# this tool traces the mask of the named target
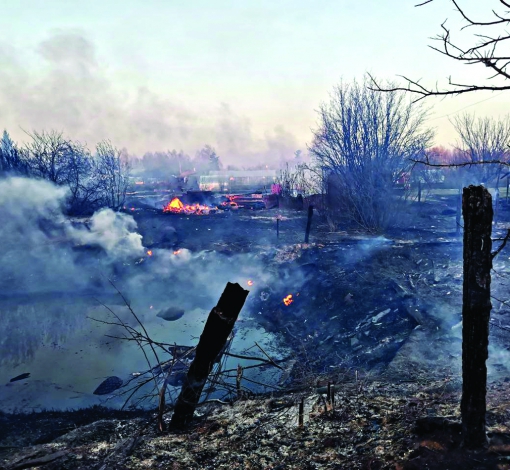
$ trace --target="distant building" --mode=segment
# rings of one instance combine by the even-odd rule
[[[238,170],[234,171],[226,170],[220,170],[218,171],[211,171],[206,175],[200,176],[199,183],[200,190],[204,191],[227,192],[250,191],[264,190],[271,192],[271,185],[275,184],[277,177],[277,170]]]

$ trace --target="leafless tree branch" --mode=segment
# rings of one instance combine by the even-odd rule
[[[495,73],[486,79],[499,78],[505,80],[510,79],[510,73],[507,69],[510,57],[503,55],[498,55],[497,48],[510,38],[506,29],[496,34],[473,33],[473,37],[479,42],[468,47],[462,47],[457,43],[453,41],[451,31],[446,27],[446,19],[441,25],[442,33],[433,39],[441,42],[441,47],[429,46],[434,50],[452,59],[468,65],[477,65],[489,68]],[[449,78],[447,86],[443,88],[424,86],[418,81],[401,76],[407,82],[407,86],[396,86],[392,87],[382,86],[371,77],[371,89],[384,92],[405,91],[417,95],[415,102],[431,96],[441,96],[456,95],[478,91],[504,91],[510,89],[510,85],[503,83],[494,85],[457,83]],[[490,28],[492,32],[496,28],[507,28],[510,23],[510,14],[507,10],[503,13],[491,9],[494,20],[479,20],[469,15],[461,5],[460,0],[451,0],[457,13],[467,24],[460,28],[462,30],[469,27],[480,28]],[[423,6],[432,2],[434,0],[426,0],[414,6],[418,7]],[[504,0],[500,0],[501,5],[509,7],[510,3]]]

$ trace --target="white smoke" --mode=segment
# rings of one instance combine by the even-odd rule
[[[117,260],[132,257],[142,256],[145,252],[142,242],[142,236],[135,232],[137,225],[131,216],[121,213],[117,213],[110,209],[102,209],[95,213],[90,220],[89,230],[82,227],[78,229],[73,227],[69,227],[68,233],[71,238],[80,243],[85,244],[96,244],[102,247],[111,258]]]

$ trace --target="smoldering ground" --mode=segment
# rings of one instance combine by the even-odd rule
[[[0,275],[1,296],[0,355],[3,366],[0,378],[3,383],[28,368],[32,376],[25,382],[37,389],[36,399],[24,388],[27,393],[25,406],[34,407],[46,406],[64,407],[96,403],[98,399],[90,394],[105,375],[124,375],[147,368],[147,364],[135,344],[109,338],[105,335],[123,336],[122,328],[93,321],[90,317],[109,322],[116,321],[107,309],[111,309],[130,325],[136,323],[118,292],[122,294],[155,340],[195,345],[208,313],[216,303],[227,281],[238,282],[247,288],[247,281],[256,277],[259,285],[271,282],[259,259],[253,254],[222,255],[212,251],[152,249],[149,257],[132,216],[103,209],[87,219],[72,219],[64,216],[65,191],[47,182],[23,178],[10,178],[0,181],[0,217],[4,221],[0,233],[4,248],[0,256],[2,268]],[[173,308],[183,309],[184,316],[169,323],[157,314]],[[0,407],[9,407],[17,383],[1,391]],[[262,342],[268,337],[261,328],[253,327],[253,337]],[[74,394],[76,402],[59,401],[62,390]],[[251,316],[249,305],[242,311],[245,318]],[[21,398],[20,391],[16,390],[16,397]],[[244,345],[249,343],[249,333]]]
[[[89,219],[68,219],[61,210],[66,193],[46,182],[14,178],[0,182],[1,236],[5,247],[2,253],[0,342],[2,362],[0,381],[10,384],[1,389],[0,405],[3,409],[82,406],[98,403],[92,392],[106,376],[128,377],[132,373],[149,368],[136,344],[104,336],[123,336],[122,328],[90,320],[115,321],[104,305],[135,327],[135,321],[115,289],[121,290],[155,341],[195,345],[208,312],[216,303],[227,281],[238,282],[251,291],[239,321],[239,328],[247,327],[235,337],[233,348],[250,348],[254,341],[273,340],[268,331],[281,335],[298,354],[305,352],[298,364],[320,374],[343,368],[347,370],[366,368],[379,372],[384,366],[401,378],[407,375],[425,377],[437,370],[460,378],[462,273],[462,251],[459,239],[447,239],[448,227],[430,234],[422,230],[418,236],[403,233],[390,239],[337,233],[327,235],[336,238],[324,244],[300,245],[307,216],[294,215],[280,225],[281,244],[276,242],[273,212],[225,214],[185,217],[141,212],[135,219],[125,214],[102,210]],[[508,355],[506,339],[492,336],[488,373],[507,371]],[[166,228],[182,236],[183,244],[180,249],[144,243],[150,228],[158,234]],[[508,264],[502,257],[494,264],[499,276],[493,276],[493,294],[504,301]],[[158,313],[184,310],[182,317],[166,321]],[[503,303],[493,313],[496,320],[505,324]],[[8,383],[11,378],[30,372],[29,379]],[[281,300],[292,293],[294,302],[287,307]]]

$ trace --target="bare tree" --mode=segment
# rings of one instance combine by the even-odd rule
[[[474,163],[463,176],[464,184],[479,184],[498,183],[504,165],[481,165],[480,163],[497,161],[506,163],[510,163],[508,144],[510,140],[510,120],[508,116],[502,120],[498,120],[491,118],[477,118],[473,115],[465,114],[450,120],[457,131],[460,141],[457,147],[465,162]]]
[[[77,142],[73,142],[65,138],[62,132],[52,130],[48,132],[47,131],[27,133],[32,139],[25,147],[29,157],[29,164],[31,172],[34,176],[48,180],[58,185],[62,185],[67,183],[70,170],[69,166],[76,154],[84,153],[85,149],[84,146]]]
[[[119,210],[124,204],[129,183],[129,165],[127,160],[122,157],[121,151],[114,147],[109,141],[105,140],[96,145],[96,150],[94,176],[97,182],[102,202],[102,206],[109,207],[115,210]]]
[[[319,109],[319,127],[314,132],[314,141],[309,149],[318,166],[333,176],[338,186],[343,210],[358,224],[367,230],[379,230],[389,226],[396,211],[393,203],[395,182],[411,167],[411,159],[422,154],[430,143],[433,135],[432,130],[422,129],[426,113],[421,107],[412,106],[401,92],[382,93],[369,89],[366,78],[363,84],[355,82],[351,85],[341,84],[333,89],[329,103],[322,104]]]
[[[67,186],[69,190],[67,200],[67,208],[69,212],[75,214],[90,213],[99,208],[101,203],[98,193],[99,186],[93,176],[94,167],[91,155],[87,147],[79,142],[70,140],[64,137],[63,132],[47,131],[28,133],[32,140],[25,146],[24,150],[30,175],[48,180],[60,186]]]
[[[434,50],[453,60],[469,65],[481,66],[488,71],[487,80],[494,80],[494,82],[481,84],[458,82],[449,77],[447,86],[441,89],[437,86],[433,88],[422,85],[419,80],[414,80],[402,75],[408,86],[389,86],[380,84],[375,78],[371,77],[373,89],[381,91],[406,91],[417,95],[416,101],[431,96],[457,95],[481,90],[492,91],[510,90],[510,85],[506,82],[510,77],[510,72],[507,67],[510,63],[510,56],[505,49],[510,36],[507,29],[510,24],[510,12],[506,10],[501,11],[491,8],[489,0],[485,2],[490,18],[486,20],[471,17],[461,5],[460,0],[451,0],[457,13],[467,23],[460,29],[473,28],[473,36],[472,43],[464,46],[453,40],[452,33],[446,24],[447,19],[441,24],[442,32],[433,38],[440,43],[439,47],[429,46]],[[501,8],[510,8],[510,2],[503,0],[497,0]],[[435,0],[427,0],[415,6],[422,6],[433,2]]]

